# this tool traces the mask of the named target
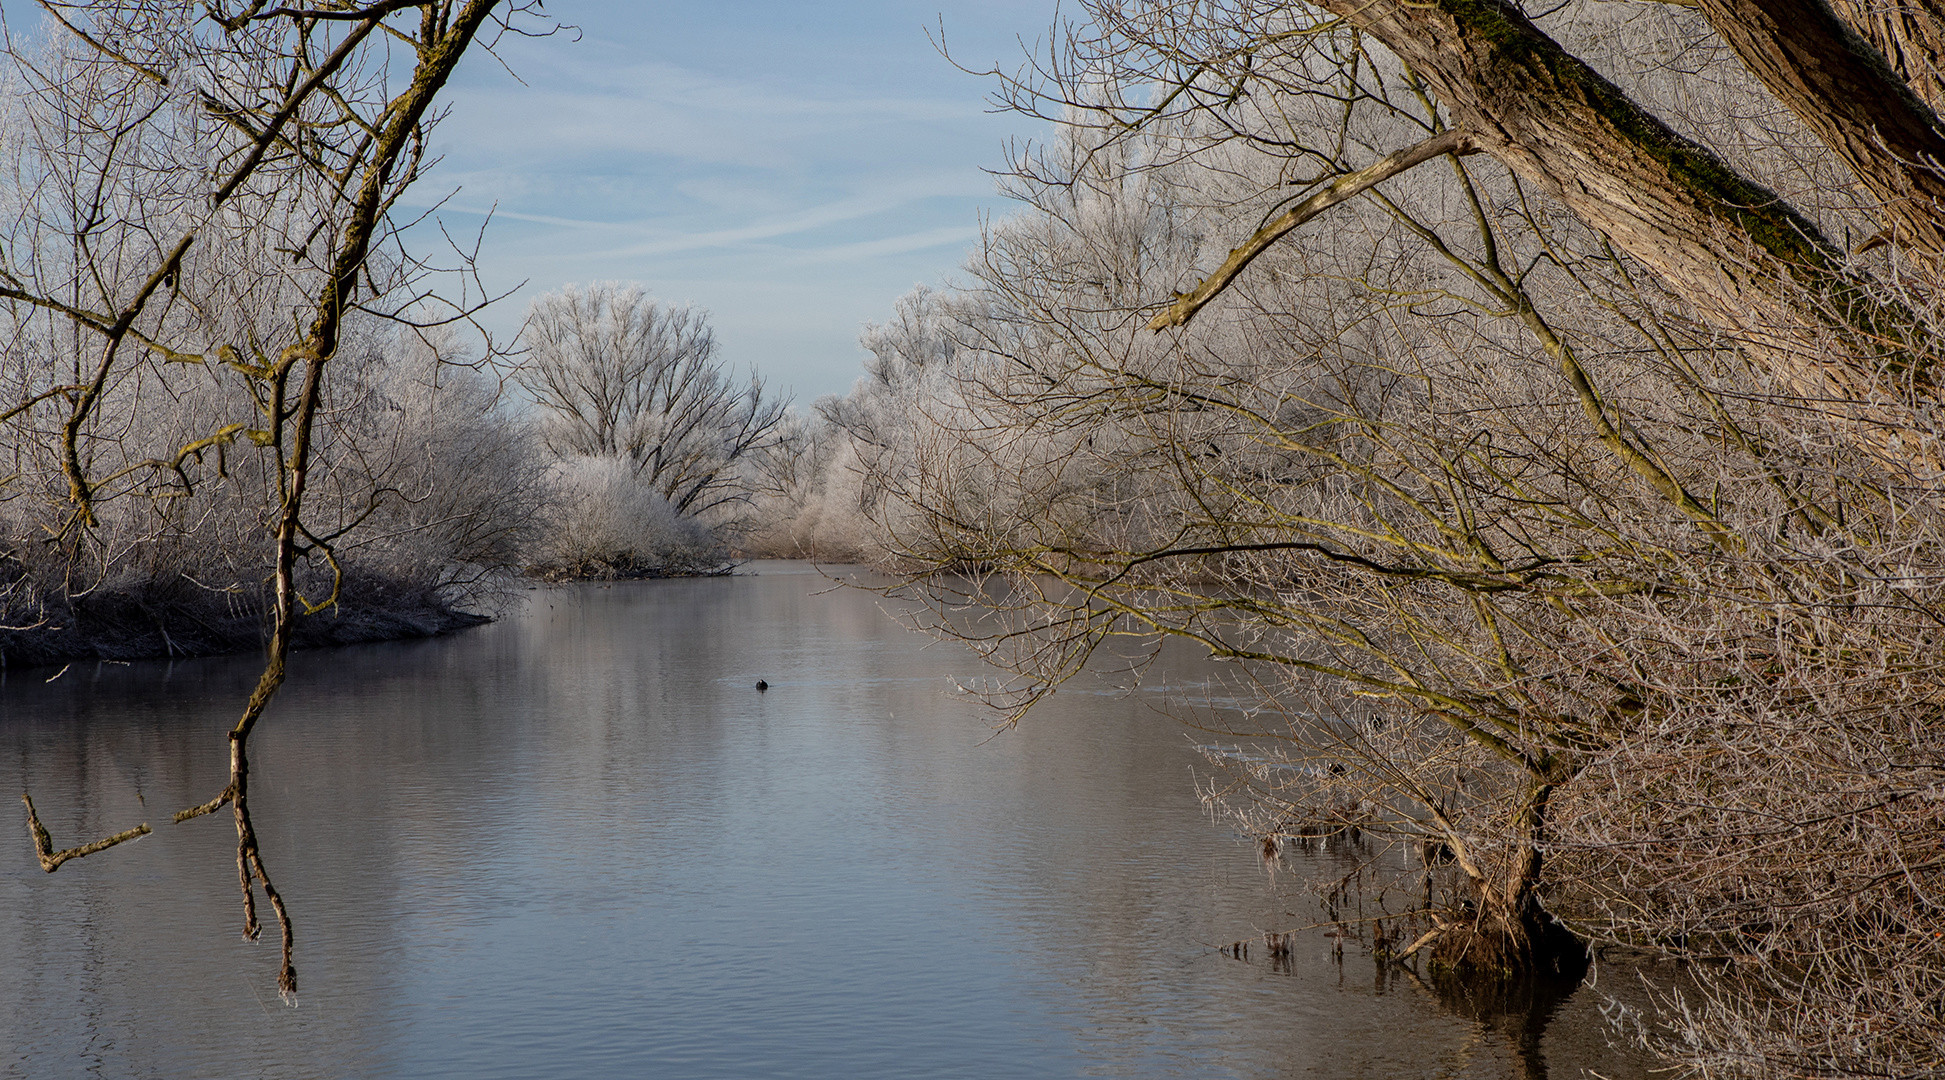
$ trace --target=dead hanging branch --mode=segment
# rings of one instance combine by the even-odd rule
[[[54,851],[50,834],[39,819],[32,798],[24,792],[22,798],[27,810],[29,830],[40,866],[46,873],[52,873],[66,862],[102,851],[152,833],[151,827],[146,823],[99,840],[58,851]]]

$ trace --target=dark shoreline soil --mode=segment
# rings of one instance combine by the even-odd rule
[[[123,661],[190,658],[261,651],[267,642],[268,618],[263,610],[232,610],[228,605],[161,603],[125,596],[93,598],[34,625],[0,628],[0,669],[9,671],[84,661]],[[350,597],[322,612],[299,618],[293,645],[301,649],[438,636],[493,621],[490,616],[447,605],[432,596],[399,597],[380,594]]]
[[[0,671],[15,671],[89,661],[124,662],[243,654],[264,649],[269,636],[268,603],[242,604],[227,596],[200,592],[163,597],[116,594],[87,596],[58,606],[55,613],[30,620],[0,612],[0,626]],[[432,591],[367,580],[347,581],[339,602],[324,611],[299,618],[293,647],[306,649],[436,637],[492,622],[495,617],[445,603]],[[727,576],[743,564],[739,561],[696,569],[670,570],[660,567],[637,567],[575,576],[539,567],[511,581],[535,586]]]

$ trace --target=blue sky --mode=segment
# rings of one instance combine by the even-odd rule
[[[858,333],[865,323],[888,317],[894,299],[916,284],[949,278],[976,237],[982,214],[1007,211],[984,169],[1001,164],[1008,136],[1038,137],[1041,128],[1024,118],[987,113],[990,82],[953,69],[926,37],[942,23],[954,58],[971,67],[1020,64],[1023,45],[1044,39],[1054,12],[1051,0],[813,3],[746,0],[686,3],[550,0],[549,15],[580,27],[581,35],[506,42],[500,52],[520,81],[482,55],[461,70],[451,91],[452,113],[437,135],[444,160],[417,192],[428,200],[459,189],[439,213],[453,232],[470,233],[497,204],[480,256],[489,287],[529,283],[486,321],[499,332],[513,330],[532,297],[567,283],[611,279],[639,281],[666,301],[695,303],[711,311],[725,360],[759,369],[775,389],[792,389],[799,401],[847,389],[859,373]]]

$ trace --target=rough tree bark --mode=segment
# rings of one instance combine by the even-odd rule
[[[1945,470],[1939,447],[1915,438],[1898,403],[1931,391],[1936,373],[1908,361],[1908,320],[1896,306],[1865,296],[1842,266],[1843,252],[1772,192],[1735,172],[1705,148],[1683,137],[1538,28],[1518,8],[1493,0],[1435,0],[1429,2],[1322,0],[1322,6],[1380,41],[1428,84],[1457,130],[1610,239],[1796,393],[1854,424],[1857,439],[1893,471],[1932,477]],[[1738,47],[1753,53],[1769,50],[1830,51],[1813,71],[1790,73],[1772,57],[1766,62],[1803,112],[1816,112],[1835,97],[1847,99],[1839,114],[1819,120],[1819,131],[1863,171],[1859,180],[1884,199],[1890,233],[1924,253],[1942,237],[1937,198],[1945,189],[1924,163],[1940,146],[1927,109],[1912,93],[1869,95],[1897,82],[1885,64],[1834,18],[1742,26],[1737,5],[1710,0],[1711,14],[1736,25]],[[1873,128],[1894,136],[1873,141]]]
[[[1883,54],[1820,0],[1700,0],[1710,24],[1749,69],[1851,169],[1861,187],[1878,200],[1888,237],[1933,255],[1945,250],[1945,136],[1933,111],[1889,65]],[[1881,27],[1886,45],[1895,45],[1888,18],[1873,14],[1865,25]],[[1915,29],[1925,29],[1923,20],[1906,17]]]
[[[1934,113],[1945,112],[1945,0],[1902,0],[1888,5],[1881,0],[1832,0],[1832,8],[1882,55],[1891,68]]]

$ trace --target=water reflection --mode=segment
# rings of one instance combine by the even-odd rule
[[[1182,729],[1155,711],[1156,698],[1204,699],[1213,673],[1193,657],[1167,657],[1133,697],[1102,683],[1057,693],[1019,731],[988,739],[990,719],[952,683],[984,674],[968,652],[905,634],[866,592],[838,591],[786,564],[757,576],[536,592],[520,615],[453,639],[303,654],[253,753],[253,788],[265,853],[296,916],[302,1007],[275,1004],[275,947],[243,945],[226,822],[165,823],[223,783],[222,736],[256,672],[248,659],[77,670],[52,683],[13,675],[0,695],[4,779],[33,793],[58,844],[152,820],[158,835],[42,876],[24,843],[0,864],[0,1032],[7,1075],[314,1076],[1517,1076],[1639,1073],[1603,1046],[1595,1001],[1578,994],[1547,1005],[1544,1029],[1509,1039],[1501,1014],[1452,1012],[1432,990],[1312,931],[1296,935],[1288,956],[1227,959],[1216,945],[1313,921],[1295,890],[1270,888],[1254,854],[1201,814],[1189,778],[1199,759]]]

